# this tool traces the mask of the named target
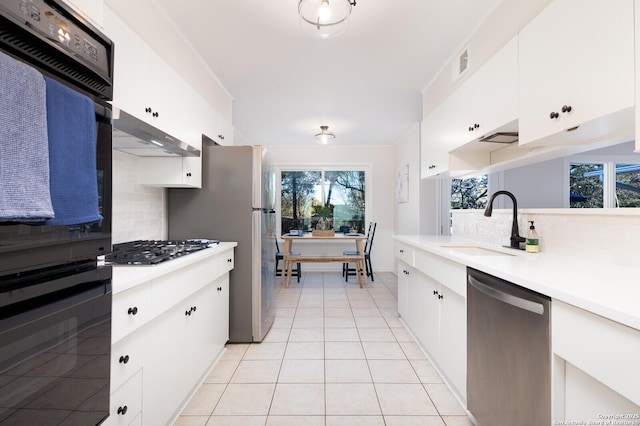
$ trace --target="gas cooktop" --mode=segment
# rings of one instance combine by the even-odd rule
[[[116,244],[113,245],[112,252],[106,255],[105,262],[113,264],[146,265],[153,265],[165,261],[170,260],[205,249],[219,243],[217,240],[199,239],[191,239],[187,240],[140,240]]]

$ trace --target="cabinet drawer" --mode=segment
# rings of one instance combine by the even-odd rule
[[[466,269],[465,265],[446,259],[442,257],[419,250],[415,251],[415,267],[419,270],[447,287],[451,290],[466,298]]]
[[[399,242],[395,242],[395,257],[404,262],[408,265],[412,267],[414,266],[414,248],[407,244]]]
[[[112,345],[111,356],[111,389],[117,389],[140,369],[143,364],[143,336],[139,333],[135,333],[130,336],[124,338]]]
[[[152,284],[152,291],[154,311],[154,315],[158,315],[163,312],[172,307],[178,302],[188,297],[216,279],[220,275],[221,255],[217,255],[192,264],[154,280]]]
[[[234,251],[235,250],[231,249],[226,251],[220,255],[220,273],[222,274],[227,272],[233,269],[234,267]]]
[[[149,284],[143,284],[113,296],[112,321],[112,343],[115,343],[128,334],[132,332],[151,319],[152,315],[151,308],[151,288]]]
[[[140,369],[128,380],[120,387],[110,394],[110,415],[107,422],[108,425],[116,425],[121,426],[133,424],[140,415],[142,408],[142,369]]]
[[[552,344],[553,352],[636,404],[640,405],[640,387],[634,378],[640,377],[640,331],[613,321],[604,318],[571,305],[556,300],[552,302]]]

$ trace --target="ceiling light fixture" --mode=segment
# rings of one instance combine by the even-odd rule
[[[318,143],[324,145],[331,143],[332,143],[335,138],[335,134],[328,131],[328,126],[324,125],[320,126],[321,130],[321,132],[315,135],[316,143]]]
[[[346,30],[352,9],[356,4],[356,0],[299,0],[298,9],[301,20],[301,24],[304,31],[313,36],[325,39],[337,36]]]

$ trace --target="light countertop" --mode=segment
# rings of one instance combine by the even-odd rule
[[[219,254],[227,250],[237,246],[237,242],[220,242],[219,244],[197,252],[181,257],[153,265],[113,265],[113,295],[164,275],[186,267],[200,261]]]
[[[416,235],[395,235],[394,239],[417,248],[469,266],[564,302],[581,308],[612,320],[640,330],[640,269],[604,263],[582,261],[578,258],[542,252],[532,253],[500,247],[483,245],[459,237]],[[510,254],[504,255],[471,254],[448,246],[459,245],[478,246]]]

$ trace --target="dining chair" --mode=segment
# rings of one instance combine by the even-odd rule
[[[372,282],[374,280],[370,253],[376,229],[378,223],[374,222],[370,222],[367,233],[367,236],[364,247],[364,253],[366,276],[370,278]],[[356,268],[349,268],[349,263],[343,263],[343,272],[342,274],[346,281],[348,281],[348,276],[356,276]],[[343,251],[343,255],[349,256],[360,255],[359,251]],[[360,270],[359,273],[363,273]]]
[[[282,269],[278,269],[278,265],[280,261],[283,261],[284,257],[284,253],[280,251],[277,239],[276,237],[275,241],[276,247],[275,262],[276,260],[275,269],[275,275],[280,276],[284,273],[286,277],[286,271],[282,273]],[[292,270],[291,277],[297,277],[297,282],[300,282],[301,272],[301,264],[299,261],[296,268]],[[289,255],[296,256],[300,255],[300,253],[290,252]]]

